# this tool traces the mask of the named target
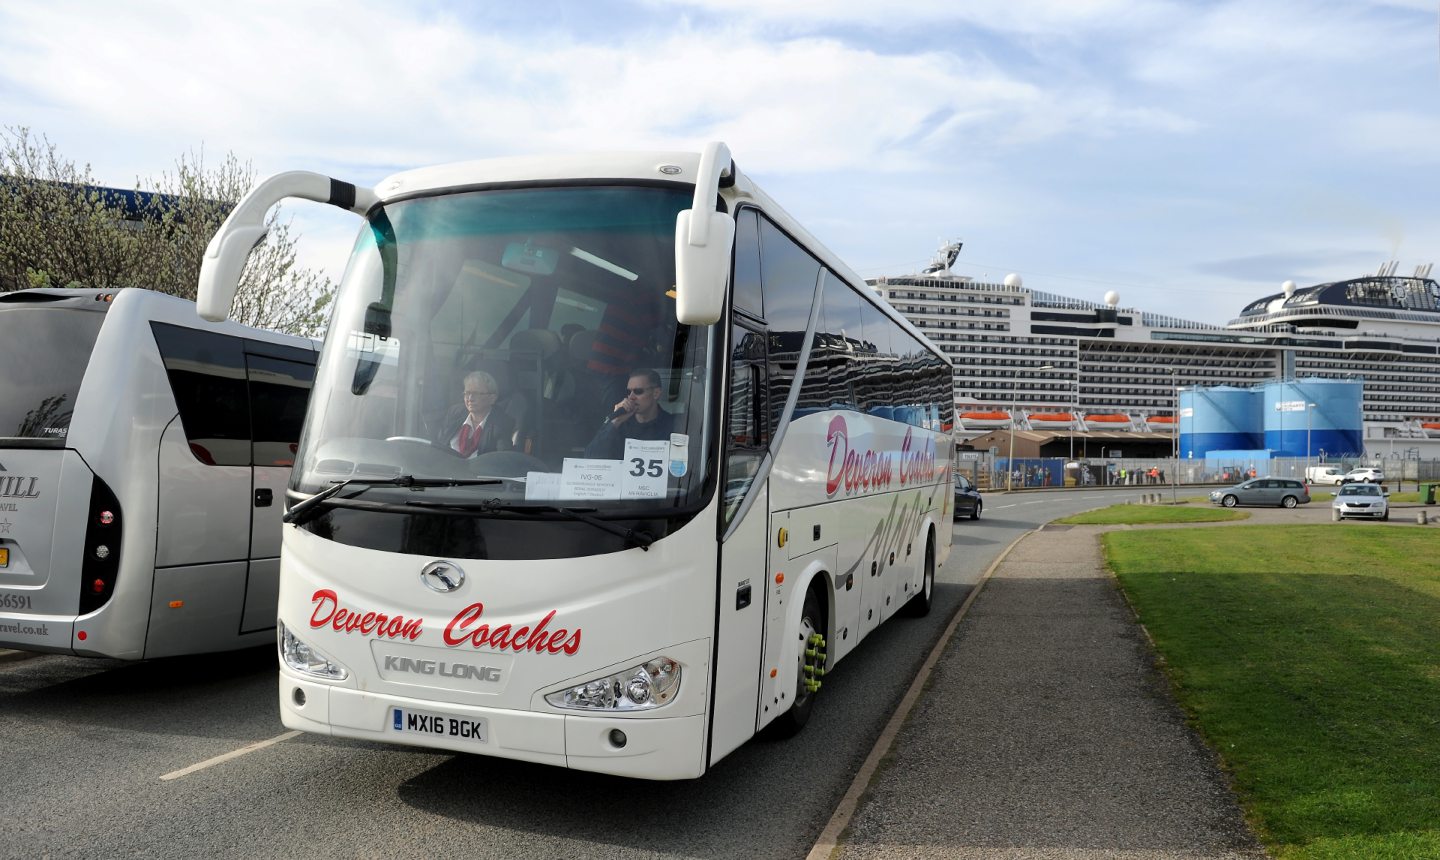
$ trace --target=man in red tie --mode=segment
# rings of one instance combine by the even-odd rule
[[[452,430],[438,442],[462,457],[469,458],[493,451],[511,451],[516,427],[513,418],[494,408],[499,394],[498,385],[493,376],[483,371],[475,371],[465,376],[463,388],[463,405],[452,412],[443,426]]]

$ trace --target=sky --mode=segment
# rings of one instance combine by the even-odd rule
[[[738,166],[861,276],[914,274],[947,239],[965,242],[954,273],[995,282],[1015,272],[1029,288],[1098,302],[1113,289],[1124,307],[1221,325],[1289,279],[1302,286],[1368,274],[1394,258],[1403,274],[1440,257],[1440,8],[1434,0],[962,0],[631,0],[627,2],[321,2],[261,0],[227,4],[150,1],[8,0],[0,6],[0,126],[44,137],[103,184],[132,188],[195,153],[216,164],[228,152],[252,164],[257,176],[303,168],[367,186],[411,167],[498,156],[619,149],[700,150],[710,139],[726,141]],[[359,220],[318,204],[294,202],[284,208],[300,233],[301,262],[338,278]]]

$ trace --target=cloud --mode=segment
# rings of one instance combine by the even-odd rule
[[[1255,284],[1270,284],[1276,291],[1284,280],[1293,280],[1303,286],[1329,280],[1321,273],[1338,270],[1351,272],[1350,278],[1374,268],[1375,256],[1373,251],[1323,248],[1254,255],[1240,258],[1214,260],[1195,264],[1192,268],[1197,272]]]

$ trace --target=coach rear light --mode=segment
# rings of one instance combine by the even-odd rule
[[[545,698],[548,703],[557,707],[585,710],[620,711],[646,710],[662,706],[673,700],[679,689],[681,677],[681,665],[668,657],[661,657],[630,669],[549,694]]]
[[[117,583],[120,557],[123,550],[123,535],[121,511],[116,497],[106,483],[97,476],[93,478],[85,537],[85,553],[81,566],[82,588],[79,597],[79,610],[82,615],[97,610],[111,598]]]
[[[280,656],[284,664],[295,671],[315,677],[330,680],[343,680],[348,677],[348,671],[318,650],[294,636],[284,624],[277,621]]]

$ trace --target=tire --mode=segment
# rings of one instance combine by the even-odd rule
[[[927,538],[924,562],[925,566],[920,590],[914,594],[901,610],[902,614],[908,617],[924,617],[930,613],[933,601],[935,561],[934,542],[932,538]]]
[[[1388,509],[1381,516],[1379,519],[1382,521],[1389,521],[1389,514]]]
[[[973,510],[970,516],[971,521],[980,519],[983,506],[983,502],[977,501]]]
[[[1284,508],[1291,509],[1295,508],[1297,506],[1298,502],[1297,498],[1293,496],[1287,495],[1282,500],[1281,504]]]
[[[802,609],[802,614],[797,646],[797,680],[794,698],[790,708],[776,718],[770,727],[776,737],[792,737],[804,728],[809,721],[824,673],[826,660],[824,631],[826,627],[821,600],[815,588],[807,590]],[[813,690],[807,683],[807,674],[811,675],[814,683]],[[807,664],[813,670],[809,673],[805,672]]]
[[[1233,495],[1225,495],[1222,500],[1222,506],[1229,508],[1233,508],[1237,506],[1238,502],[1238,498]]]

